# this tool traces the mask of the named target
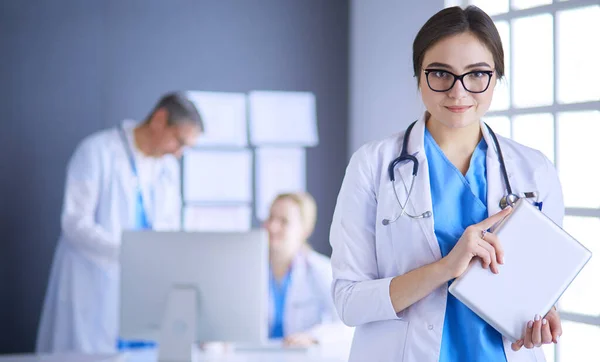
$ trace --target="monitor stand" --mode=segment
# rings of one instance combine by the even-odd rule
[[[197,359],[197,351],[195,347],[196,336],[197,303],[198,301],[196,287],[184,285],[177,285],[172,287],[169,293],[163,318],[158,343],[158,362],[195,362]]]

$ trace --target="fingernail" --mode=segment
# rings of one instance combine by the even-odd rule
[[[541,317],[539,317],[541,316],[536,314],[535,319],[535,321],[539,321]]]
[[[560,338],[560,337],[558,334],[556,337],[556,343],[558,343]]]
[[[546,325],[547,324],[547,320],[545,319],[543,319],[542,322],[543,325]]]
[[[527,325],[529,327],[527,328],[532,328],[533,326],[533,321],[529,321]]]

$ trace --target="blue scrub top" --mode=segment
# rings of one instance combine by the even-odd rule
[[[425,150],[429,168],[435,232],[443,258],[450,252],[468,226],[482,221],[488,216],[487,203],[486,154],[488,146],[483,138],[477,146],[472,156],[467,174],[463,176],[461,172],[448,160],[426,128],[425,135]],[[488,324],[452,295],[448,293],[439,362],[487,362],[506,361],[501,334]]]
[[[270,273],[270,293],[274,303],[274,316],[272,325],[269,332],[269,338],[273,339],[282,338],[284,337],[284,323],[285,303],[291,275],[291,267],[290,269],[281,281],[277,282],[271,270]]]

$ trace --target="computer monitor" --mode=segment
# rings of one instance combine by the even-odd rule
[[[168,309],[167,300],[173,301],[173,291],[187,289],[197,296],[191,324],[195,329],[197,342],[212,341],[263,343],[268,339],[267,325],[268,289],[268,243],[266,234],[262,229],[246,232],[178,232],[124,231],[122,239],[121,260],[120,315],[120,338],[132,340],[159,341],[159,351],[162,324]]]

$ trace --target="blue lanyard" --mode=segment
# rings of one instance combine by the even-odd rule
[[[127,139],[125,131],[123,127],[119,127],[119,133],[120,135],[129,160],[132,172],[136,180],[136,219],[139,218],[136,222],[137,226],[142,229],[152,229],[152,226],[147,216],[144,199],[139,176],[137,169],[134,155],[130,145]],[[137,208],[139,208],[139,216],[138,212]]]

